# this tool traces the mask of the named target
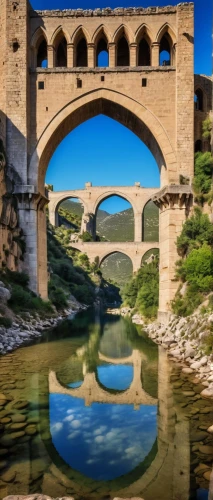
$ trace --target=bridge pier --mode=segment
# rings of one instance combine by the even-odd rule
[[[170,185],[172,186],[167,186],[158,192],[153,198],[153,200],[160,209],[159,226],[160,263],[159,270],[159,302],[158,319],[164,323],[168,321],[171,308],[171,304],[180,283],[175,279],[175,265],[179,257],[177,251],[176,241],[182,230],[183,225],[190,213],[193,203],[193,197],[191,187],[187,185]]]
[[[21,269],[29,275],[29,286],[31,290],[44,299],[48,299],[48,282],[47,259],[47,251],[46,212],[45,207],[48,203],[48,199],[39,193],[34,193],[34,186],[18,186],[14,191],[18,201],[19,224],[23,232],[25,238],[26,248],[24,258],[24,262],[20,265]]]

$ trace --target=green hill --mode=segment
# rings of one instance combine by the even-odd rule
[[[102,210],[98,210],[96,222],[96,231],[98,236],[103,237],[108,241],[121,242],[130,241],[134,241],[134,218],[133,209],[131,208],[114,214],[110,214]],[[116,253],[109,256],[103,263],[101,267],[102,272],[105,279],[118,283],[122,288],[126,282],[132,277],[132,263],[128,257],[121,253]],[[143,232],[143,241],[150,242],[158,241],[159,235],[159,220],[158,209],[154,203],[150,202],[146,206],[144,210],[143,221],[144,225]],[[77,231],[79,231],[81,226],[81,220],[83,213],[83,208],[80,202],[74,202],[70,200],[67,200],[60,205],[59,213],[60,215],[60,223],[67,227],[66,220],[68,221],[69,227],[71,227]],[[151,255],[152,251],[149,252]]]

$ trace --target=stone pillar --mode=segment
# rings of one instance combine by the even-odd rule
[[[116,44],[114,43],[109,43],[109,67],[115,67],[116,65]]]
[[[18,201],[19,224],[24,234],[26,246],[26,251],[24,255],[24,261],[21,269],[28,274],[30,279],[29,285],[31,290],[44,299],[48,299],[47,281],[48,283],[47,268],[47,246],[46,223],[46,211],[45,206],[48,202],[48,199],[38,193],[34,193],[34,186],[19,186],[15,191]]]
[[[178,174],[192,179],[194,175],[194,3],[180,3],[177,7],[177,39],[176,62],[176,126],[177,148],[177,168]]]
[[[138,213],[134,213],[134,241],[137,242],[141,242],[142,240],[142,213],[140,212]]]
[[[94,58],[95,54],[95,47],[94,43],[88,43],[88,67],[90,68],[94,68],[95,66],[95,62]]]
[[[69,43],[68,45],[67,43],[67,67],[69,68],[73,68],[74,66],[74,45],[73,43]]]
[[[155,67],[159,66],[159,50],[160,44],[158,42],[154,42],[152,43],[151,58],[151,66]]]
[[[47,50],[48,58],[48,68],[53,68],[54,66],[55,55],[55,51],[54,47],[49,45],[47,49],[49,50]]]
[[[96,236],[96,232],[95,215],[92,213],[84,213],[82,217],[81,232],[82,235],[84,232],[88,232],[92,237],[95,242]]]
[[[171,309],[171,302],[174,298],[176,292],[180,283],[175,278],[175,264],[179,257],[177,253],[176,241],[181,232],[183,224],[188,216],[192,205],[192,192],[190,186],[179,185],[171,185],[164,188],[153,197],[153,200],[160,209],[159,224],[160,261],[159,272],[159,305],[158,318],[163,322],[167,322],[168,320]]]
[[[131,43],[130,46],[130,66],[132,67],[136,67],[137,65],[137,43]]]

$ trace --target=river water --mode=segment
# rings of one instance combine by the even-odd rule
[[[40,493],[56,497],[73,496],[77,499],[95,499],[141,497],[147,500],[213,500],[213,436],[206,431],[213,423],[213,401],[201,398],[200,393],[203,388],[193,376],[182,375],[180,366],[168,360],[166,352],[151,341],[141,329],[132,324],[131,320],[90,311],[78,314],[74,321],[66,320],[55,329],[48,332],[34,345],[23,347],[13,353],[0,358],[0,498],[10,495]]]

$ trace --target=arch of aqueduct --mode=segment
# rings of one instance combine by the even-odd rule
[[[2,70],[0,76],[0,136],[5,144],[13,193],[18,202],[19,223],[26,239],[26,253],[23,267],[29,273],[31,288],[43,297],[47,297],[46,218],[45,209],[48,199],[44,186],[45,174],[52,154],[63,138],[77,126],[86,120],[102,113],[120,122],[134,132],[149,148],[155,158],[160,170],[161,188],[153,197],[160,209],[160,297],[159,314],[162,319],[166,317],[177,287],[174,277],[174,266],[177,256],[175,241],[194,201],[190,185],[194,174],[193,160],[194,154],[194,142],[201,139],[201,123],[212,107],[211,95],[212,79],[201,76],[194,76],[193,58],[194,54],[194,15],[192,3],[181,3],[176,6],[143,8],[90,10],[34,11],[27,0],[8,1],[0,0],[0,62]],[[104,38],[109,55],[109,68],[96,67],[98,44]],[[170,52],[170,60],[160,65],[159,54],[164,47]],[[202,102],[194,112],[194,89],[203,93]],[[79,43],[83,44],[86,56],[83,61],[78,58]],[[149,57],[145,60],[140,54],[142,40]],[[41,67],[40,61],[46,49],[47,67]],[[121,45],[125,50],[126,58],[122,58]]]

